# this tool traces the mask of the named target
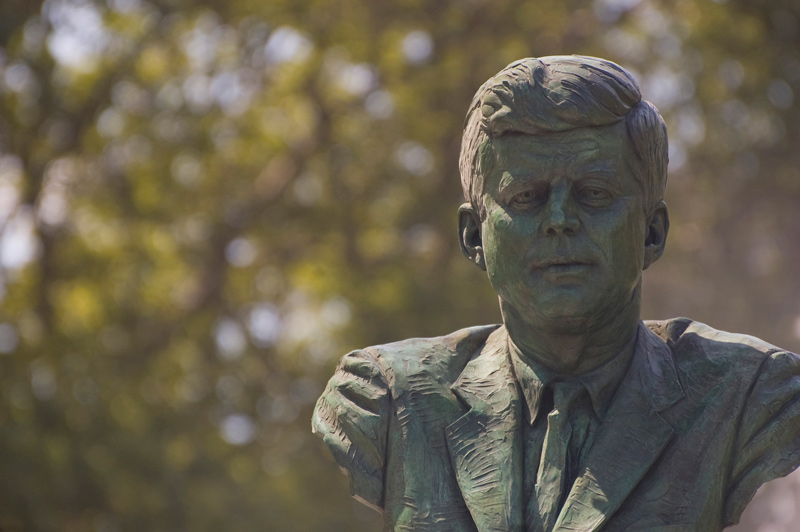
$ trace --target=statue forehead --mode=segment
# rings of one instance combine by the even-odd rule
[[[544,133],[536,135],[517,133],[506,134],[492,139],[488,139],[487,143],[491,146],[498,158],[515,159],[569,159],[577,157],[597,154],[601,152],[605,155],[611,155],[615,156],[628,148],[628,143],[624,124],[618,123],[609,126],[578,128],[564,131]]]

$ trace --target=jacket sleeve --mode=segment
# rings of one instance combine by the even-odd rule
[[[723,518],[726,526],[738,522],[742,512],[757,490],[763,483],[789,474],[800,465],[800,356],[782,350],[771,353],[763,363],[749,393],[744,409],[735,445],[730,479]]]
[[[385,377],[379,368],[377,362],[367,351],[355,351],[342,358],[334,374],[316,405],[312,420],[312,431],[322,437],[341,469],[351,480],[351,493],[356,499],[378,511],[382,511],[384,494],[384,471],[390,400],[390,395]]]

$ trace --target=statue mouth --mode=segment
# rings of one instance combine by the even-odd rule
[[[587,259],[571,256],[554,256],[538,260],[534,260],[533,265],[536,269],[581,266],[590,266],[594,262]]]
[[[572,275],[577,275],[587,272],[591,267],[594,262],[584,258],[571,256],[554,256],[539,260],[535,260],[533,264],[534,269],[541,271],[545,274],[553,276]]]

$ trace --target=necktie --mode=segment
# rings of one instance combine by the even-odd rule
[[[586,432],[579,419],[570,420],[570,413],[585,394],[585,388],[578,382],[560,382],[554,383],[552,387],[553,409],[547,416],[547,430],[544,440],[533,498],[528,503],[526,524],[528,532],[544,532],[552,530],[561,508],[562,503],[570,487],[571,476],[569,454],[571,442],[574,449],[582,443],[575,440],[585,437]]]

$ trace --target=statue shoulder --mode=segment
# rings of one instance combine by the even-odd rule
[[[476,351],[482,348],[490,334],[501,326],[496,324],[464,328],[443,336],[418,338],[412,338],[392,343],[367,347],[361,351],[368,355],[383,372],[392,387],[399,385],[405,387],[409,376],[428,375],[442,383],[455,380]]]
[[[696,364],[725,367],[731,370],[750,371],[757,368],[774,353],[783,350],[758,338],[748,335],[718,330],[703,323],[686,318],[675,318],[670,320],[654,321],[644,321],[645,325],[658,337],[669,345],[679,365]]]
[[[463,368],[477,349],[481,348],[490,334],[500,326],[495,325],[462,329],[448,335],[434,338],[414,338],[388,344],[373,346],[351,352],[342,357],[326,388],[317,402],[312,418],[312,431],[322,437],[340,467],[350,476],[352,494],[367,505],[380,511],[384,504],[386,458],[390,422],[394,409],[393,403],[415,390],[424,390],[426,398],[433,391],[442,391]],[[433,402],[427,408],[440,408],[442,404]]]

